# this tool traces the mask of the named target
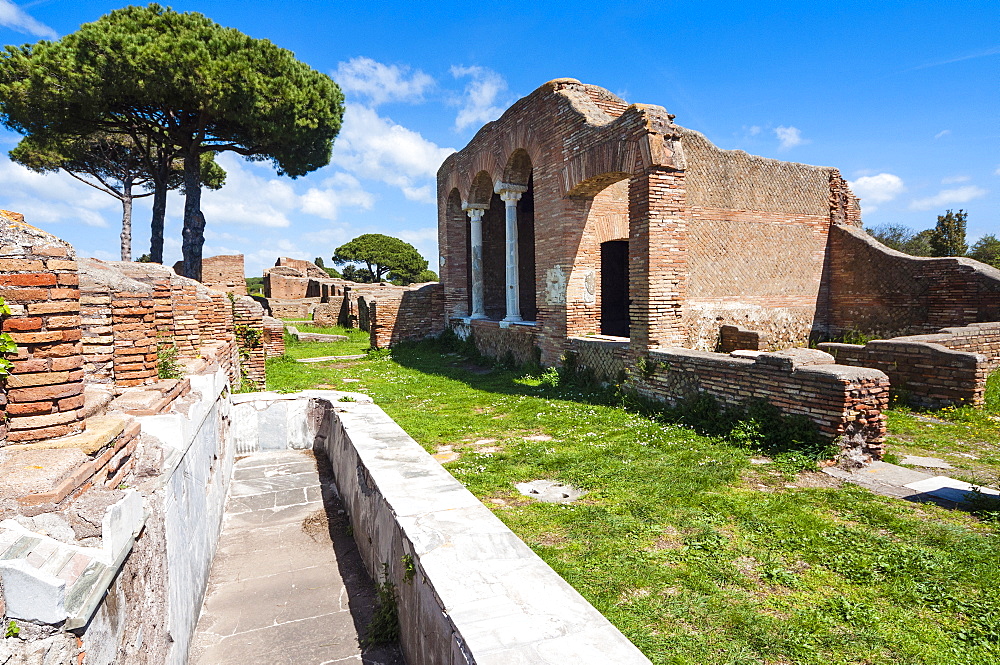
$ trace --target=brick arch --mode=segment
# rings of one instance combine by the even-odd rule
[[[461,192],[457,187],[453,187],[445,200],[444,221],[444,231],[448,242],[441,245],[463,248],[463,251],[450,253],[440,266],[442,282],[449,285],[445,292],[445,298],[451,316],[461,317],[468,316],[471,312],[471,248],[468,216],[462,208]]]
[[[527,150],[522,148],[518,148],[511,153],[507,161],[503,177],[503,182],[519,185],[527,186],[532,172],[533,162]]]
[[[485,205],[489,207],[491,199],[494,194],[494,179],[488,171],[484,170],[480,170],[476,174],[469,186],[468,193],[466,200],[468,204]]]

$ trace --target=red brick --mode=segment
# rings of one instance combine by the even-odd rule
[[[42,344],[51,342],[62,341],[64,333],[57,331],[49,332],[27,332],[23,333],[15,332],[9,333],[14,342],[20,345],[31,344]]]
[[[42,440],[66,435],[80,431],[81,427],[78,422],[70,424],[61,425],[33,430],[28,430],[10,431],[7,436],[8,442],[20,442]]]
[[[70,384],[12,389],[8,391],[8,399],[13,403],[31,402],[53,400],[79,395],[83,392],[83,386],[82,382],[76,382]]]
[[[3,330],[8,332],[13,331],[37,331],[41,329],[43,321],[38,317],[10,317],[3,321]]]
[[[43,402],[30,402],[22,404],[7,404],[6,411],[8,416],[27,415],[35,415],[51,413],[53,409],[53,403],[49,401]]]
[[[18,274],[0,274],[0,287],[21,287],[54,286],[57,282],[56,275],[49,273],[22,273]]]
[[[59,371],[77,369],[83,366],[83,356],[67,356],[69,357],[53,358],[50,362],[52,371]]]

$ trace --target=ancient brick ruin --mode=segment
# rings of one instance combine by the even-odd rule
[[[280,257],[275,266],[264,271],[264,305],[273,316],[281,318],[310,319],[318,326],[340,326],[359,329],[370,333],[372,347],[385,348],[400,341],[418,339],[438,334],[444,329],[443,289],[439,283],[398,286],[386,283],[368,284],[333,278],[312,262]]]
[[[663,107],[627,103],[603,88],[557,78],[517,102],[497,120],[484,126],[464,149],[448,158],[438,172],[440,268],[447,324],[462,335],[472,335],[482,353],[524,361],[538,353],[543,365],[557,364],[569,353],[579,354],[581,365],[610,380],[624,375],[637,358],[655,354],[657,374],[629,379],[638,391],[671,402],[696,392],[710,392],[726,405],[738,405],[753,397],[764,398],[789,412],[806,414],[831,436],[865,440],[864,448],[877,456],[885,426],[880,413],[888,398],[884,353],[829,348],[848,368],[826,353],[732,357],[718,351],[774,352],[832,338],[849,331],[889,334],[935,333],[943,327],[1000,320],[1000,272],[968,259],[916,259],[885,248],[863,233],[858,202],[837,169],[784,162],[717,148],[704,135],[677,125]],[[908,378],[906,391],[920,403],[981,400],[983,369],[997,364],[997,330],[982,326],[973,334],[943,332],[925,343],[943,344],[955,336],[968,341],[951,361],[971,368],[962,376],[975,377],[979,387],[944,392],[930,385],[953,380],[954,371],[922,366],[924,382]]]

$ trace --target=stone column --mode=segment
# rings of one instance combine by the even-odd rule
[[[516,206],[523,193],[527,191],[526,186],[500,182],[496,184],[495,191],[505,203],[506,223],[506,314],[504,321],[518,322],[522,321],[519,304],[519,273],[517,215]]]
[[[475,319],[485,319],[483,273],[483,262],[482,255],[483,251],[482,218],[486,208],[485,204],[466,204],[463,208],[470,218],[471,262],[472,299],[472,310],[470,318]]]

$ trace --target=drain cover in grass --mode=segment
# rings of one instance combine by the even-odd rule
[[[574,501],[585,494],[585,491],[566,484],[554,481],[541,479],[515,485],[519,492],[526,496],[545,502],[556,503],[568,503]]]

